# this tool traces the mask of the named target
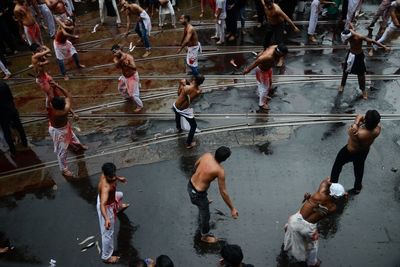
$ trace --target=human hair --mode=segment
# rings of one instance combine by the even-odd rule
[[[174,267],[174,263],[172,261],[169,256],[165,255],[161,255],[157,257],[155,266],[158,267]]]
[[[181,16],[185,17],[184,18],[184,20],[186,20],[188,22],[192,21],[191,20],[191,19],[190,15],[186,14],[185,14]]]
[[[40,47],[40,45],[36,43],[32,43],[30,46],[30,50],[35,53],[39,51],[38,50]]]
[[[227,244],[225,245],[224,245],[221,251],[221,255],[225,263],[226,264],[233,267],[239,267],[242,262],[243,258],[243,254],[241,249],[240,246],[236,245],[231,245]]]
[[[194,76],[193,78],[196,84],[196,85],[200,86],[204,82],[205,78],[203,75],[197,75],[199,76]]]
[[[114,44],[111,49],[111,51],[115,52],[113,51],[117,50],[121,50],[121,49],[120,45],[116,44]]]
[[[59,110],[63,110],[65,107],[66,101],[65,103],[65,98],[61,96],[54,96],[54,97],[51,101],[51,103],[54,109]]]
[[[279,55],[280,54],[286,55],[288,53],[288,49],[286,45],[283,43],[279,43],[276,49],[276,51]]]
[[[231,150],[228,147],[222,146],[218,148],[215,153],[215,157],[216,161],[220,163],[224,161],[228,158],[229,158],[231,154]]]
[[[368,130],[372,130],[379,124],[381,117],[378,111],[374,110],[368,110],[366,113],[364,118],[365,126]]]
[[[116,167],[113,163],[109,162],[108,163],[104,163],[102,166],[102,170],[103,174],[107,177],[114,177],[116,173]]]

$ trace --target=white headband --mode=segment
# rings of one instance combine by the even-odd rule
[[[345,190],[343,186],[341,184],[337,183],[332,183],[330,187],[330,196],[338,198],[339,197],[343,196],[345,194]]]
[[[352,34],[350,31],[348,34],[344,34],[342,31],[341,36],[341,38],[343,43],[349,39],[352,35]]]

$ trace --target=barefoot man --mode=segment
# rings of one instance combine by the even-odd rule
[[[125,36],[127,37],[129,33],[131,20],[131,15],[137,16],[137,21],[135,31],[142,40],[146,50],[142,57],[148,57],[151,53],[151,46],[149,40],[151,29],[151,20],[149,16],[143,8],[136,4],[129,4],[126,0],[122,0],[121,4],[122,6],[121,12],[126,11],[127,20],[127,24]]]
[[[342,185],[337,183],[333,183],[327,178],[321,182],[318,191],[313,194],[305,193],[303,201],[303,205],[297,213],[289,217],[288,223],[285,226],[284,249],[299,262],[306,262],[308,266],[319,266],[320,262],[317,256],[318,248],[318,240],[319,236],[317,228],[317,223],[330,214],[334,213],[336,210],[336,205],[335,201],[339,198],[345,196],[346,193]]]
[[[67,38],[78,39],[79,35],[74,35],[74,25],[73,21],[68,17],[64,22],[59,19],[56,19],[59,25],[59,29],[57,31],[53,44],[58,65],[61,73],[64,77],[64,80],[70,80],[66,73],[64,59],[68,59],[72,57],[74,61],[77,68],[80,69],[85,68],[85,65],[80,64],[78,55],[76,50],[72,43]]]
[[[178,91],[178,98],[173,105],[173,110],[175,114],[175,119],[177,131],[182,133],[181,117],[184,117],[189,124],[190,128],[188,136],[186,143],[186,148],[190,149],[196,146],[196,142],[193,140],[197,125],[196,121],[195,121],[193,109],[188,107],[194,100],[200,96],[201,92],[200,86],[204,81],[204,76],[200,75],[201,76],[193,76],[190,82],[183,79],[180,81]]]
[[[366,71],[365,60],[364,54],[362,48],[363,41],[370,42],[379,46],[383,48],[387,51],[389,50],[386,46],[374,40],[360,34],[350,29],[351,30],[344,30],[341,35],[342,42],[346,44],[348,41],[350,44],[350,49],[346,56],[341,83],[338,89],[339,93],[343,93],[347,78],[349,73],[358,75],[358,82],[360,89],[362,92],[362,96],[365,101],[368,97],[367,92],[365,86],[365,75]]]
[[[176,53],[179,54],[187,46],[187,52],[186,61],[187,65],[191,68],[192,75],[197,76],[200,74],[198,68],[198,54],[201,53],[201,45],[198,39],[197,33],[194,27],[190,23],[191,19],[189,15],[183,15],[180,17],[180,21],[184,27],[184,34],[181,42],[181,46]]]
[[[122,203],[123,193],[116,190],[118,180],[123,183],[127,183],[127,178],[116,175],[116,166],[112,163],[105,163],[102,167],[102,174],[98,186],[98,190],[97,205],[96,205],[101,233],[102,241],[102,252],[101,259],[106,263],[112,264],[118,262],[119,258],[120,257],[112,255],[114,250],[113,241],[114,229],[116,217],[115,215],[129,207],[129,204]]]
[[[230,148],[222,146],[217,149],[214,155],[207,153],[200,157],[195,164],[196,171],[189,181],[187,188],[192,204],[196,205],[199,209],[201,240],[207,243],[215,243],[219,240],[209,233],[210,227],[209,222],[210,218],[209,201],[207,195],[207,191],[212,181],[216,180],[217,178],[220,195],[231,211],[231,216],[236,219],[238,216],[238,210],[234,207],[226,189],[224,168],[222,167],[221,163],[228,159],[231,153]]]
[[[117,68],[122,69],[122,76],[120,76],[118,84],[118,90],[125,99],[132,100],[136,103],[137,106],[134,112],[139,112],[143,109],[143,104],[140,98],[139,76],[137,70],[133,57],[130,54],[122,52],[121,47],[117,44],[112,47],[112,51],[114,56],[113,60]]]
[[[76,121],[79,117],[71,110],[71,101],[72,97],[70,93],[59,85],[56,86],[60,93],[55,94],[53,91],[54,96],[50,102],[50,106],[48,110],[49,122],[49,133],[53,140],[54,146],[54,151],[57,155],[58,162],[60,169],[62,173],[65,177],[73,177],[73,173],[68,169],[67,162],[67,150],[70,145],[74,151],[79,151],[86,150],[89,148],[82,144],[72,130],[71,124],[68,119],[68,114],[71,113]]]
[[[338,153],[331,172],[331,181],[335,183],[338,181],[343,165],[349,162],[353,162],[355,179],[354,186],[354,193],[359,194],[362,188],[362,183],[364,168],[364,164],[369,152],[369,148],[380,134],[381,130],[380,121],[380,114],[375,110],[368,110],[364,116],[358,114],[354,122],[348,130],[349,137],[348,142]]]
[[[244,69],[243,74],[245,75],[251,71],[252,69],[256,68],[257,91],[259,98],[259,103],[260,111],[265,111],[269,110],[268,101],[271,98],[268,96],[271,92],[272,88],[272,68],[276,65],[280,58],[284,57],[288,52],[287,47],[282,43],[278,45],[274,45],[270,46],[258,55],[257,59],[249,66]]]
[[[267,31],[263,43],[264,49],[268,48],[272,43],[273,40],[275,44],[283,43],[284,39],[284,25],[285,21],[292,27],[295,32],[300,32],[300,31],[289,17],[282,11],[280,7],[271,0],[261,0],[262,4],[263,4],[265,13],[267,17],[268,24],[267,25]],[[283,56],[278,63],[276,67],[282,67],[284,62]]]
[[[23,0],[16,0],[16,4],[14,10],[14,15],[18,22],[20,26],[20,31],[22,39],[27,41],[29,45],[35,43],[43,45],[43,41],[41,35],[39,24],[35,20],[31,10],[27,3]]]

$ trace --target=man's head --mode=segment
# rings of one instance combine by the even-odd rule
[[[170,258],[166,255],[161,255],[157,257],[155,266],[158,267],[174,267],[174,264]]]
[[[344,30],[341,34],[341,38],[343,43],[345,43],[351,38],[352,34],[353,33],[349,30],[348,29]]]
[[[334,198],[337,199],[345,195],[346,192],[344,188],[341,184],[337,183],[332,183],[330,186],[329,191],[329,195]]]
[[[185,14],[181,15],[181,16],[179,20],[181,23],[181,24],[186,25],[190,23],[191,19],[191,17],[189,15]]]
[[[103,174],[108,182],[114,182],[116,179],[116,166],[112,163],[108,162],[103,164],[102,169]]]
[[[121,48],[118,44],[114,44],[111,49],[112,52],[114,56],[119,57],[117,58],[121,58],[122,54],[122,52]]]
[[[243,258],[243,254],[241,249],[240,246],[236,245],[231,245],[227,244],[225,245],[224,245],[221,251],[221,255],[223,259],[222,259],[224,266],[237,267],[241,265]]]
[[[288,49],[286,45],[284,43],[280,43],[275,49],[275,51],[276,55],[280,57],[284,56],[288,53]]]
[[[25,0],[15,0],[16,3],[22,5],[25,3]]]
[[[231,150],[228,147],[222,146],[218,148],[215,153],[215,157],[216,161],[220,163],[224,161],[229,158],[231,154]]]
[[[368,130],[371,130],[375,129],[378,124],[379,124],[381,117],[378,111],[374,110],[368,110],[366,113],[364,118],[365,126]]]
[[[67,18],[64,22],[65,25],[68,26],[73,26],[74,24],[73,20],[71,18]]]
[[[197,86],[199,86],[204,83],[205,77],[202,75],[197,75],[199,76],[194,76],[192,77],[192,81],[194,81]]]
[[[265,3],[268,9],[272,9],[274,6],[274,1],[272,0],[267,0]]]
[[[40,45],[36,43],[32,43],[30,46],[30,50],[34,53],[32,54],[35,54],[41,51],[41,47]]]
[[[65,97],[61,96],[55,96],[51,101],[52,107],[57,110],[64,110],[66,102],[65,101]]]

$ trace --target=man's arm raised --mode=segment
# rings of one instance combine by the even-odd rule
[[[224,170],[221,170],[219,175],[218,176],[218,183],[220,194],[224,201],[231,211],[231,215],[234,219],[238,218],[238,212],[236,208],[234,208],[233,204],[230,198],[226,189],[225,178]]]

